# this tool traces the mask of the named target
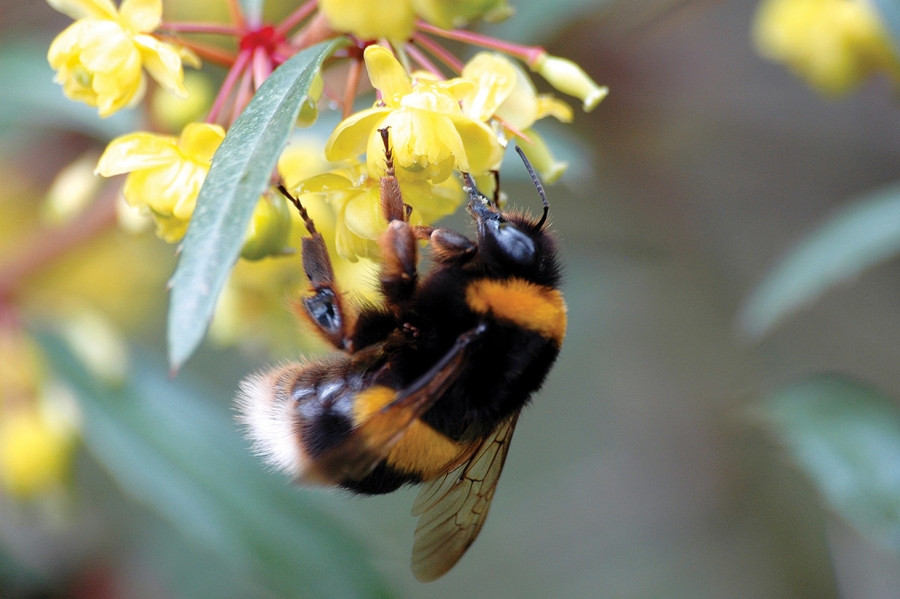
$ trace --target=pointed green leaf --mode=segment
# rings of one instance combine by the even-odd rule
[[[187,538],[206,547],[231,567],[235,574],[282,597],[386,597],[391,595],[371,565],[369,552],[310,498],[309,492],[292,488],[284,477],[267,473],[239,436],[226,401],[210,399],[201,387],[167,379],[164,365],[150,355],[139,355],[131,381],[117,388],[94,379],[57,339],[45,339],[42,344],[56,374],[73,386],[84,416],[83,437],[85,445],[127,494],[167,519]]]
[[[168,323],[169,362],[177,370],[200,344],[211,320],[219,294],[239,254],[252,213],[260,195],[266,189],[281,152],[288,140],[313,78],[324,60],[345,42],[334,40],[304,50],[279,67],[265,82],[228,132],[213,159],[210,170],[202,188],[184,242],[178,266],[173,277]]]
[[[775,430],[796,462],[815,484],[829,506],[869,538],[895,551],[900,551],[900,405],[895,401],[862,384],[836,376],[816,376],[772,394],[763,405],[763,413],[767,420],[775,425]]]
[[[739,315],[739,323],[744,332],[755,338],[761,337],[778,321],[813,300],[833,285],[852,278],[868,268],[900,253],[900,185],[892,185],[846,207],[819,228],[803,239],[788,253],[787,257],[770,272],[746,301]]]

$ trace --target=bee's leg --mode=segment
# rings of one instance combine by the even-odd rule
[[[402,312],[404,305],[413,297],[417,284],[417,270],[418,252],[417,239],[427,239],[431,228],[411,226],[408,221],[412,210],[411,206],[404,204],[399,184],[395,175],[392,150],[389,137],[389,128],[380,129],[385,150],[386,168],[385,174],[380,181],[380,191],[382,211],[388,223],[388,227],[380,240],[382,255],[381,272],[379,278],[381,289],[387,304],[398,318]]]
[[[432,231],[429,236],[432,252],[432,258],[436,263],[443,264],[454,262],[464,262],[470,259],[475,255],[478,246],[465,236],[459,233],[449,229],[437,228]]]
[[[382,292],[395,314],[399,315],[416,290],[417,280],[418,240],[428,240],[432,244],[436,260],[440,262],[464,261],[474,256],[476,245],[465,237],[448,229],[438,229],[428,226],[413,226],[408,223],[412,208],[403,202],[401,191],[395,173],[388,127],[380,130],[385,149],[386,171],[380,181],[382,211],[389,224],[381,238],[382,262],[380,281]]]
[[[303,267],[311,287],[311,294],[301,299],[302,307],[301,314],[336,348],[353,352],[354,348],[350,337],[352,326],[351,320],[354,316],[347,305],[343,302],[343,298],[336,284],[334,272],[324,239],[315,226],[311,218],[298,199],[295,198],[280,184],[278,189],[292,202],[299,212],[310,235],[302,239],[302,255]]]

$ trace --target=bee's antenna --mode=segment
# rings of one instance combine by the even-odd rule
[[[521,148],[522,147],[516,146],[515,149],[524,163],[538,192],[542,198],[543,204],[543,214],[537,225],[537,229],[540,230],[546,221],[549,211],[549,202],[543,187],[536,174],[530,162]]]

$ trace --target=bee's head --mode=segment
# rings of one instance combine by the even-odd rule
[[[534,171],[519,147],[515,148],[522,158],[543,201],[543,213],[540,219],[536,220],[524,214],[502,211],[478,190],[471,176],[464,174],[465,184],[464,188],[469,195],[468,210],[477,224],[478,240],[478,254],[487,266],[496,274],[506,274],[523,277],[544,285],[557,286],[559,276],[555,245],[545,227],[549,211],[549,201]]]

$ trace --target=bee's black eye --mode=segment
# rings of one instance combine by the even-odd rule
[[[510,223],[497,220],[492,220],[487,223],[487,228],[494,238],[497,247],[510,261],[524,265],[533,262],[536,252],[534,241],[526,234]]]

